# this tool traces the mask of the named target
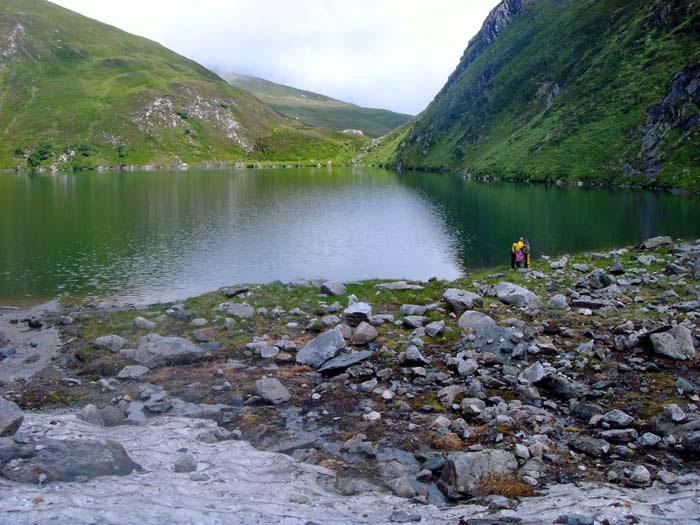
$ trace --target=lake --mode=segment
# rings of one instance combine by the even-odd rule
[[[398,173],[372,168],[336,168],[326,169],[200,170],[155,172],[0,175],[0,304],[23,304],[68,295],[138,303],[170,301],[210,291],[229,284],[295,280],[299,278],[326,278],[346,281],[373,278],[427,279],[432,276],[453,280],[469,270],[509,263],[510,244],[522,234],[530,238],[535,263],[538,256],[616,247],[659,234],[688,238],[700,237],[700,198],[642,191],[552,187],[530,184],[470,182],[453,175]]]

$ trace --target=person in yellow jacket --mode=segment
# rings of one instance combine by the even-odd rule
[[[512,244],[511,251],[511,267],[514,271],[516,268],[516,257],[517,253],[522,251],[525,245],[524,244],[522,236],[520,239]]]

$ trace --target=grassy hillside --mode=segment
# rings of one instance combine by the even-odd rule
[[[254,77],[237,74],[223,74],[224,78],[232,85],[250,92],[281,114],[298,119],[307,124],[325,127],[337,130],[354,129],[362,130],[367,137],[379,137],[407,122],[412,116],[381,109],[365,108],[315,93],[294,88]]]
[[[472,40],[455,72],[427,109],[414,122],[396,147],[378,151],[375,162],[391,164],[402,163],[404,167],[434,170],[458,170],[484,176],[542,180],[568,179],[599,182],[634,183],[700,190],[700,3],[696,0],[505,0],[492,13],[479,34]]]
[[[123,32],[42,0],[4,0],[0,5],[0,168],[55,166],[69,168],[90,168],[99,166],[189,163],[243,160],[255,152],[258,139],[274,132],[297,137],[304,128],[277,113],[246,91],[231,86],[214,73],[154,42]],[[357,138],[347,137],[344,142],[331,130],[317,130],[318,142],[300,150],[302,160],[318,158],[320,153],[332,158],[357,144]],[[286,150],[276,150],[273,144],[265,150],[269,160],[285,160]],[[313,149],[323,143],[320,152]]]

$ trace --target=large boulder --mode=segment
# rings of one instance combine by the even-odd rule
[[[492,475],[512,474],[518,467],[517,459],[512,453],[500,450],[485,450],[477,452],[455,453],[449,455],[438,484],[443,491],[451,497],[456,498],[464,496],[473,496],[477,494],[482,481]]]
[[[501,282],[496,284],[493,290],[494,295],[502,302],[509,305],[518,307],[539,308],[543,307],[543,303],[540,298],[525,288],[508,282]]]
[[[23,412],[16,404],[1,397],[0,398],[0,437],[13,436],[20,427],[23,422],[24,418]]]
[[[345,342],[341,330],[337,328],[321,334],[307,344],[302,350],[297,353],[296,360],[297,363],[311,366],[315,368],[319,368],[327,361],[335,357],[345,346]]]
[[[264,400],[268,403],[276,405],[286,402],[291,398],[291,394],[281,382],[275,378],[264,378],[256,381],[255,385],[256,393]]]
[[[466,311],[459,317],[458,324],[459,328],[463,330],[470,329],[474,329],[491,326],[496,326],[496,321],[488,315],[475,311]]]
[[[450,310],[460,313],[468,310],[472,310],[475,306],[479,306],[483,305],[483,300],[481,296],[475,293],[455,288],[449,288],[444,292],[443,297]]]
[[[201,356],[203,349],[184,339],[175,337],[164,337],[152,332],[141,339],[136,349],[128,349],[121,351],[125,356],[141,365],[150,368],[191,363]]]
[[[0,475],[10,480],[25,483],[46,483],[56,481],[84,481],[100,476],[115,475],[124,476],[141,467],[131,460],[122,446],[114,441],[84,441],[43,439],[27,444],[16,443],[12,438],[0,438]]]
[[[420,285],[407,283],[406,281],[397,281],[395,282],[383,283],[375,285],[374,289],[382,291],[389,290],[393,291],[398,290],[423,290],[423,286]]]
[[[666,356],[673,359],[684,360],[692,360],[696,358],[696,353],[693,342],[691,331],[683,325],[678,325],[665,332],[651,334],[650,339],[655,353]]]

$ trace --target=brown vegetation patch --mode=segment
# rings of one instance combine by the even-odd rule
[[[434,440],[432,445],[434,449],[438,450],[449,451],[459,451],[464,449],[465,445],[463,441],[454,433],[450,433],[443,436],[439,437]]]
[[[491,474],[481,480],[479,488],[479,493],[483,495],[500,495],[508,498],[527,497],[531,497],[536,495],[535,487],[530,486],[515,475],[507,474]]]

